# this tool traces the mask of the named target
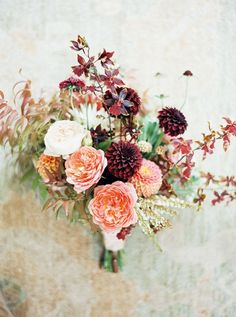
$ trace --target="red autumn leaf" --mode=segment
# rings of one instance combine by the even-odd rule
[[[231,134],[235,136],[236,136],[236,121],[233,122],[231,119],[223,117],[225,118],[223,118],[227,123],[227,125],[226,126],[222,128],[224,132],[230,133]]]
[[[193,154],[191,154],[186,156],[186,160],[185,162],[181,164],[182,168],[182,175],[185,179],[189,179],[191,175],[192,168],[196,165],[194,164],[196,163],[192,162]]]
[[[118,76],[119,74],[119,69],[114,69],[113,72],[113,76]]]
[[[72,69],[75,75],[77,75],[79,78],[84,72],[84,67],[80,65],[78,66],[73,66]]]
[[[80,65],[85,65],[86,63],[85,59],[80,55],[78,53],[77,58],[77,60]]]
[[[118,78],[114,78],[113,80],[114,84],[119,85],[117,86],[122,86],[126,84],[122,81],[122,80]]]
[[[223,145],[224,151],[228,151],[227,150],[230,144],[230,140],[228,134],[225,134],[223,137]]]
[[[95,86],[93,85],[88,86],[86,87],[86,91],[93,92],[95,92]]]
[[[203,152],[203,160],[205,160],[207,154],[211,154],[209,155],[213,154],[213,151],[215,143],[215,137],[212,141],[211,139],[211,142],[207,143],[195,142],[198,143],[200,146],[200,148]]]
[[[123,105],[118,101],[116,102],[110,107],[109,112],[111,115],[118,116],[122,114],[124,115],[128,113],[127,112]]]
[[[206,179],[206,183],[207,187],[210,183],[210,182],[214,183],[215,182],[214,175],[209,172],[206,173],[202,172],[201,173],[201,177]]]
[[[221,182],[225,183],[225,184],[228,188],[231,184],[231,186],[236,186],[236,178],[233,176],[225,176],[227,177],[222,177],[221,180]]]
[[[78,43],[75,41],[71,41],[72,45],[71,47],[70,45],[70,48],[76,51],[80,50],[79,49]]]
[[[104,49],[102,53],[101,54],[98,59],[100,60],[103,59],[109,59],[113,56],[114,52],[115,51],[111,52],[108,52]]]
[[[211,202],[213,206],[217,203],[223,202],[225,198],[225,196],[228,196],[229,195],[227,191],[223,191],[223,192],[219,194],[217,191],[214,191],[214,194],[216,198],[211,201]]]
[[[176,154],[180,152],[183,155],[187,155],[191,153],[192,152],[191,143],[192,145],[192,140],[185,140],[182,138],[174,138],[176,139],[172,139],[171,142],[174,146],[174,154]]]

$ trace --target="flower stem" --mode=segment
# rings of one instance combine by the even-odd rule
[[[86,118],[87,126],[87,130],[89,130],[89,123],[88,110],[88,104],[86,104]]]
[[[185,90],[184,101],[181,107],[180,108],[181,111],[182,109],[185,105],[187,101],[188,93],[188,86],[189,88],[188,79],[190,78],[186,77]]]

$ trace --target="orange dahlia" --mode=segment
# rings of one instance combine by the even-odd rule
[[[44,154],[42,154],[39,158],[36,164],[36,167],[39,174],[43,179],[45,183],[46,183],[58,180],[60,173],[60,164],[61,160],[60,157],[49,156]]]
[[[142,162],[140,169],[129,179],[129,182],[133,184],[136,190],[138,196],[143,196],[146,198],[157,193],[159,190],[161,186],[162,182],[162,174],[160,168],[153,162],[149,160],[143,159]]]

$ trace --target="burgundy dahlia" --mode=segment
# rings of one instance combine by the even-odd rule
[[[165,107],[159,111],[158,116],[160,126],[164,131],[164,133],[168,134],[171,136],[177,136],[184,133],[188,125],[186,120],[185,117],[182,112],[175,108],[167,107]]]
[[[141,166],[142,160],[142,155],[137,145],[129,142],[120,141],[117,143],[112,143],[108,149],[106,153],[106,157],[108,161],[108,169],[110,173],[119,179],[123,180],[127,180],[136,173]]]
[[[64,89],[70,89],[70,88],[79,90],[80,89],[84,88],[85,87],[85,83],[81,80],[72,76],[67,79],[61,82],[60,81],[59,87],[61,90]]]
[[[104,100],[103,104],[105,109],[113,116],[118,116],[122,115],[127,116],[131,114],[135,115],[139,112],[141,104],[141,100],[136,91],[131,88],[121,87],[117,87],[113,93],[109,90],[106,91],[104,96]]]

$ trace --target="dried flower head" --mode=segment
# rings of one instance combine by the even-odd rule
[[[182,112],[175,108],[169,107],[165,107],[159,111],[158,116],[160,127],[165,131],[163,132],[171,136],[177,136],[184,133],[187,128],[187,122]]]
[[[110,173],[119,179],[123,180],[127,180],[137,172],[141,166],[142,160],[142,156],[140,151],[137,145],[129,142],[121,141],[120,142],[111,144],[106,153],[106,157],[108,161],[108,169]]]

